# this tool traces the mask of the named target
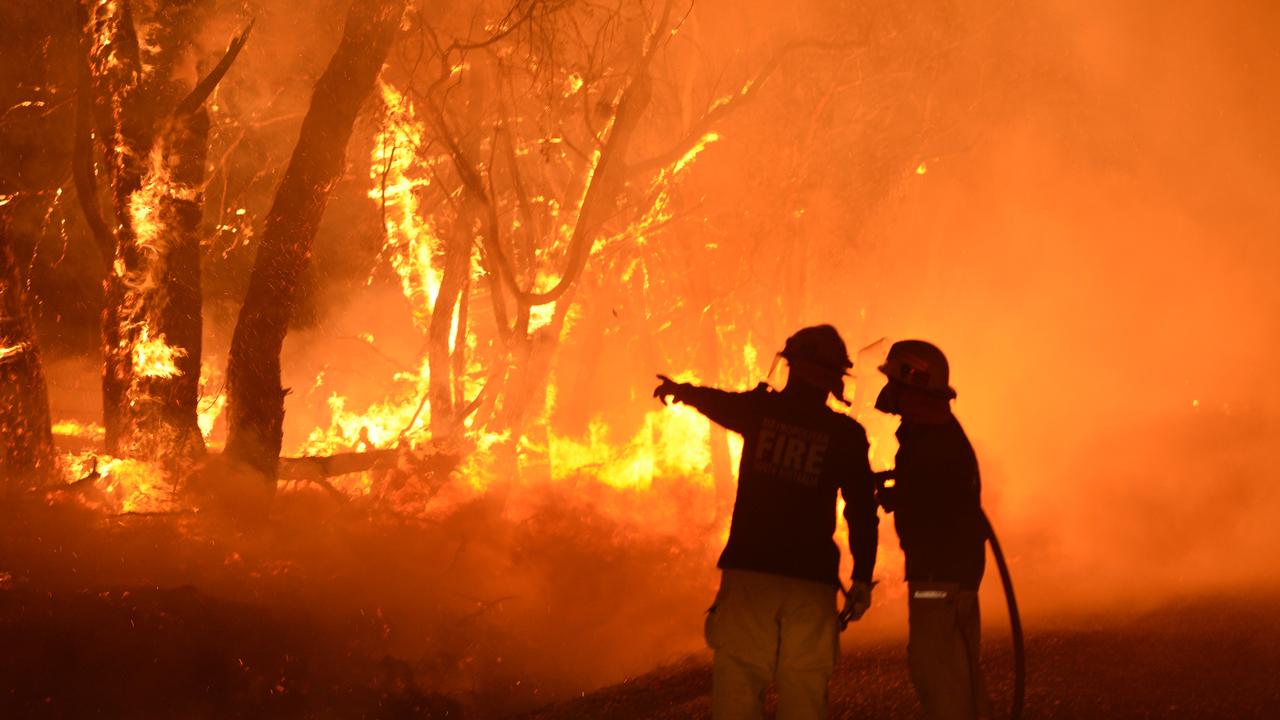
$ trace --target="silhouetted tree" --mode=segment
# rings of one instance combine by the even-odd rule
[[[294,151],[269,211],[245,299],[234,332],[227,370],[229,434],[225,453],[274,480],[283,438],[284,398],[287,392],[281,383],[280,354],[298,291],[300,279],[309,262],[312,243],[332,190],[344,172],[346,148],[358,112],[372,90],[404,14],[405,0],[353,0],[340,44],[317,84]]]
[[[103,414],[107,451],[121,455],[174,461],[203,453],[203,440],[197,422],[201,351],[201,298],[199,229],[203,208],[203,185],[210,121],[203,105],[245,42],[245,34],[235,40],[220,63],[199,83],[178,71],[191,53],[202,10],[200,2],[165,0],[144,7],[152,13],[145,24],[136,22],[130,0],[81,0],[81,18],[86,65],[78,96],[74,172],[81,205],[108,267],[103,317]],[[112,223],[102,219],[97,192],[94,149],[88,137],[95,127],[109,188]],[[146,38],[139,38],[139,27],[145,27]]]
[[[52,475],[56,465],[46,384],[41,357],[30,314],[26,290],[15,259],[6,216],[0,215],[0,408],[4,408],[0,415],[0,493],[38,482]]]

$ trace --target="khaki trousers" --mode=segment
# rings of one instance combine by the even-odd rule
[[[990,707],[979,662],[980,630],[980,613],[976,591],[960,589],[955,583],[913,583],[908,584],[909,602],[909,631],[908,660],[913,684],[927,720],[974,720],[990,717]]]
[[[827,717],[827,684],[839,653],[835,588],[829,584],[764,573],[724,569],[718,595],[706,618],[706,640],[714,652],[712,712],[713,720],[756,720],[763,717],[764,692],[771,681],[776,681],[778,696],[777,720],[818,720]]]

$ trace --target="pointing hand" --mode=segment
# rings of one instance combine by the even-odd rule
[[[660,374],[656,376],[662,381],[655,389],[653,393],[653,397],[657,398],[665,405],[669,404],[672,399],[674,399],[682,384],[677,383],[667,376]]]

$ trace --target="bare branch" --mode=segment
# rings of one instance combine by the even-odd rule
[[[225,54],[208,75],[204,77],[177,107],[174,112],[174,116],[181,116],[190,114],[196,111],[212,93],[230,68],[247,42],[250,33],[254,26],[256,20],[251,20],[242,32],[230,42]]]
[[[115,255],[115,236],[104,221],[98,198],[92,138],[92,110],[93,100],[88,68],[86,64],[82,69],[76,101],[75,131],[72,160],[72,173],[78,201],[104,264],[109,268]]]
[[[628,168],[628,175],[638,175],[653,172],[678,160],[699,142],[701,138],[722,120],[757,97],[761,88],[779,67],[784,59],[793,52],[809,49],[821,49],[832,50],[859,47],[852,43],[834,43],[819,41],[797,41],[783,46],[774,55],[736,94],[715,101],[702,116],[691,125],[681,139],[666,150],[652,157],[631,164]]]

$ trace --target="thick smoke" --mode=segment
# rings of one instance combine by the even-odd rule
[[[1175,595],[1274,582],[1280,575],[1275,553],[1280,541],[1271,519],[1280,505],[1274,481],[1278,384],[1272,368],[1280,297],[1272,275],[1280,254],[1274,240],[1279,216],[1271,200],[1279,179],[1271,121],[1278,107],[1265,92],[1280,72],[1261,27],[1275,27],[1274,10],[1228,11],[1207,3],[1159,13],[1149,6],[1122,10],[1046,7],[1033,45],[1050,59],[1055,88],[1007,99],[1009,112],[970,152],[932,164],[876,222],[877,257],[858,278],[872,296],[865,335],[929,336],[951,351],[960,398],[956,409],[975,440],[986,471],[987,503],[1014,551],[1023,589],[1044,611],[1117,602],[1144,606]]]
[[[1274,132],[1280,63],[1271,45],[1280,17],[1269,3],[1098,4],[1038,3],[888,3],[873,12],[831,3],[698,3],[665,61],[674,69],[659,96],[710,99],[737,87],[705,83],[703,63],[748,76],[788,42],[839,33],[839,44],[786,57],[757,100],[729,117],[678,200],[682,219],[654,242],[651,290],[661,303],[610,286],[607,278],[586,282],[551,378],[560,390],[551,413],[569,434],[603,417],[623,440],[641,426],[653,372],[670,370],[745,389],[764,377],[783,338],[802,323],[833,322],[855,349],[883,337],[932,339],[949,353],[962,419],[983,463],[986,505],[1003,537],[1024,602],[1037,621],[1147,607],[1184,595],[1272,587],[1280,580],[1280,491],[1276,490],[1279,326],[1280,135]],[[612,682],[699,649],[701,614],[717,582],[713,565],[725,528],[706,478],[656,478],[652,490],[608,491],[587,477],[509,484],[487,496],[445,489],[424,518],[398,518],[366,503],[337,503],[317,487],[288,488],[266,533],[219,519],[134,519],[102,536],[81,531],[85,519],[60,505],[47,527],[14,526],[4,548],[17,573],[6,582],[37,587],[195,586],[209,595],[278,609],[305,608],[345,651],[402,658],[423,687],[505,708]],[[215,48],[250,14],[259,25],[216,111],[214,158],[225,152],[234,170],[213,177],[206,214],[219,227],[210,240],[207,365],[221,366],[250,258],[233,250],[259,229],[315,79],[338,33],[335,17],[282,2],[220,7],[207,40]],[[377,269],[378,209],[365,195],[374,110],[357,127],[346,178],[327,214],[302,323],[285,344],[286,451],[300,450],[312,428],[327,424],[329,394],[343,394],[354,408],[390,393],[395,372],[416,367],[422,342],[385,268]],[[93,419],[94,363],[72,361],[52,367],[54,411]],[[901,633],[902,589],[886,582],[870,617],[851,639]],[[884,522],[883,578],[901,574],[890,522]],[[573,333],[604,333],[604,351]]]

